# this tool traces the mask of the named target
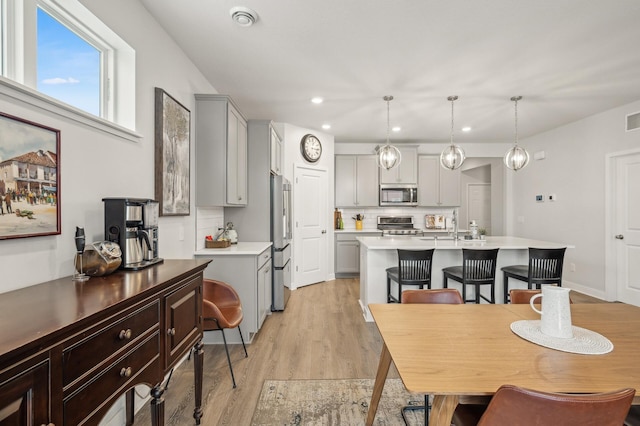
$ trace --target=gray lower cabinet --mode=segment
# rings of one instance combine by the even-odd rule
[[[212,261],[204,271],[205,278],[223,281],[233,286],[240,298],[243,309],[243,320],[240,325],[245,343],[251,342],[254,336],[258,332],[266,317],[271,311],[271,247],[269,247],[258,255],[252,254],[237,254],[211,255]],[[210,334],[205,337],[205,343],[214,343],[223,342],[218,332],[206,332]],[[237,331],[225,332],[228,343],[241,343]]]
[[[380,236],[382,231],[356,231],[352,232],[345,232],[337,233],[335,239],[335,274],[336,278],[345,278],[358,276],[360,269],[360,245],[356,238],[359,236]]]

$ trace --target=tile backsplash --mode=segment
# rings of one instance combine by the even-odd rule
[[[432,214],[439,215],[443,215],[450,220],[453,214],[453,208],[432,208],[434,207],[422,208],[418,207],[414,208],[383,207],[377,208],[373,207],[360,209],[348,208],[339,209],[342,213],[344,225],[344,229],[355,229],[355,220],[351,219],[358,214],[364,214],[363,229],[377,229],[377,216],[414,216],[414,223],[416,228],[425,228],[425,215]]]
[[[204,248],[204,243],[206,235],[210,235],[214,237],[219,233],[218,228],[224,228],[224,211],[223,207],[197,207],[196,212],[196,251]]]

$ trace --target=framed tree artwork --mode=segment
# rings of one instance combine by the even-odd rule
[[[0,112],[0,240],[49,235],[57,235],[61,233],[60,195],[60,131],[52,128]]]
[[[155,88],[155,197],[159,204],[159,216],[181,216],[190,214],[190,111],[172,97],[161,88]]]

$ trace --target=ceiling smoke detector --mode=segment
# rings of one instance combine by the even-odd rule
[[[252,25],[257,21],[258,17],[257,13],[249,8],[243,7],[235,7],[230,10],[230,14],[233,20],[239,25],[244,27],[248,27]]]

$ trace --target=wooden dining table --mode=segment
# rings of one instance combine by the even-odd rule
[[[368,306],[384,341],[366,423],[372,425],[392,360],[406,389],[411,393],[433,396],[430,426],[449,426],[457,404],[483,397],[488,400],[502,384],[509,384],[549,392],[574,393],[598,393],[629,387],[637,389],[633,404],[640,404],[640,308],[622,303],[597,303],[593,304],[571,304],[572,324],[598,333],[613,342],[613,350],[607,354],[589,355],[565,352],[541,346],[519,337],[511,331],[510,324],[519,320],[541,319],[528,305],[488,304],[441,305],[437,304],[372,304]]]

